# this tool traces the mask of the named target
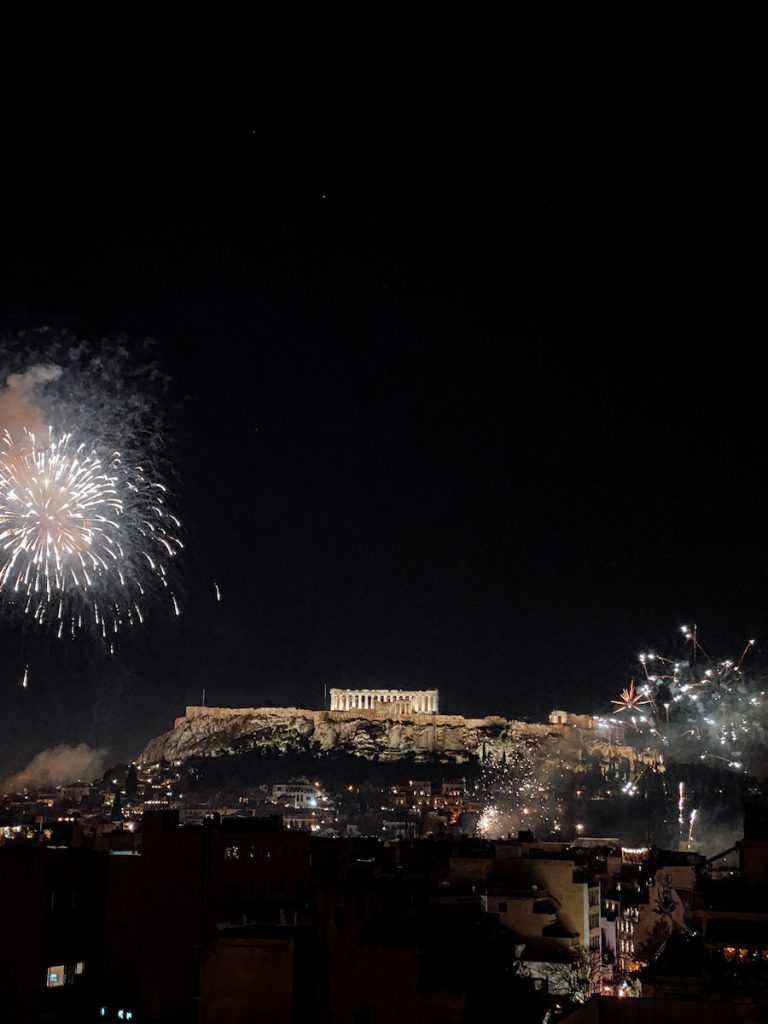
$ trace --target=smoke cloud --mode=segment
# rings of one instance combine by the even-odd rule
[[[50,382],[59,378],[62,373],[62,368],[54,364],[41,364],[30,367],[25,373],[9,375],[6,383],[8,387],[26,394],[33,390],[37,385]]]
[[[47,785],[51,786],[62,785],[79,779],[88,781],[101,776],[105,768],[106,750],[93,748],[84,742],[75,746],[63,744],[43,751],[34,756],[29,764],[6,782],[4,788],[9,791],[18,790],[26,787]]]
[[[39,364],[31,367],[23,373],[9,375],[5,387],[0,390],[0,430],[7,430],[15,439],[25,431],[40,434],[44,428],[41,413],[34,401],[34,390],[38,386],[58,379],[62,373],[61,367],[53,364]]]

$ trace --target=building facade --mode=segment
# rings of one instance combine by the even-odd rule
[[[285,784],[273,784],[272,789],[272,799],[274,803],[292,807],[296,809],[317,807],[320,800],[324,795],[319,788],[308,783],[289,783]]]
[[[330,692],[330,711],[383,710],[395,715],[404,715],[416,713],[427,714],[438,714],[439,710],[438,690],[408,690],[340,689],[332,688]]]

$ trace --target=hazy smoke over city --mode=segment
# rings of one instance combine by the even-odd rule
[[[40,752],[18,773],[6,781],[5,788],[9,790],[21,789],[28,786],[61,785],[78,780],[89,781],[101,776],[104,770],[107,751],[90,747],[86,742],[74,746],[63,744]]]

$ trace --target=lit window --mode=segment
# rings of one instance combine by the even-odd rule
[[[78,962],[75,967],[75,974],[79,975],[84,973],[85,966],[84,962]]]
[[[47,987],[62,987],[65,983],[65,970],[64,965],[55,965],[47,968]]]
[[[234,860],[239,858],[239,848],[236,844],[235,846],[231,846],[225,847],[224,855],[226,859]]]

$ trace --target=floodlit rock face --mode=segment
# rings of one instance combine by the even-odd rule
[[[259,748],[287,752],[304,751],[320,755],[332,752],[352,754],[371,760],[440,760],[459,763],[475,756],[481,759],[511,757],[528,747],[544,747],[552,757],[566,757],[571,763],[626,760],[632,765],[641,758],[633,747],[612,741],[604,730],[583,728],[565,723],[538,724],[493,717],[474,719],[448,715],[416,714],[406,717],[387,717],[386,711],[318,711],[294,708],[222,708],[188,707],[184,716],[177,719],[172,730],[150,741],[138,760],[145,764],[204,756],[214,757]]]

